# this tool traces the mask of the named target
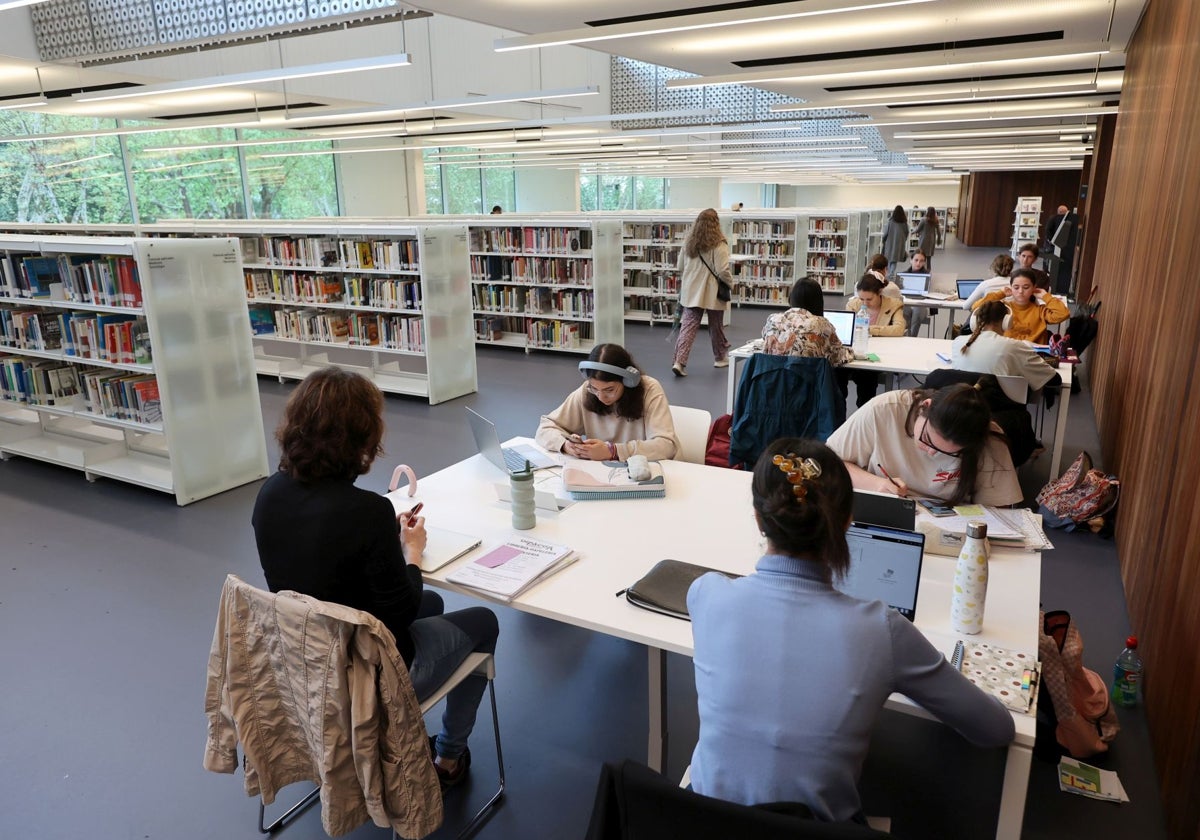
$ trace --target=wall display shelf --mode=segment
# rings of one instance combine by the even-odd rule
[[[623,296],[621,281],[621,223],[616,220],[547,219],[509,216],[492,220],[472,220],[469,227],[470,307],[475,343],[482,344],[586,354],[598,343],[624,343]]]
[[[1031,243],[1038,244],[1040,240],[1040,225],[1042,206],[1042,196],[1022,196],[1017,199],[1014,215],[1012,243],[1010,251],[1011,255],[1015,260],[1019,248],[1022,244]]]
[[[152,226],[154,232],[196,235],[219,233],[238,236],[243,264],[244,298],[248,306],[258,374],[297,380],[328,364],[363,373],[384,392],[415,396],[436,404],[477,390],[465,225],[342,224],[332,222],[172,224]]]
[[[23,456],[82,470],[88,480],[111,478],[173,494],[181,506],[268,475],[266,448],[236,241],[228,238],[203,241],[23,234],[0,236],[0,459]]]

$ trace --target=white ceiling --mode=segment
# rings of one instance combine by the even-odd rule
[[[776,181],[921,179],[975,168],[1079,167],[1097,110],[1118,101],[1125,50],[1145,6],[1145,0],[799,0],[697,4],[674,0],[422,0],[420,9],[493,26],[487,40],[500,47],[522,47],[521,32],[547,43],[569,43],[698,75],[671,82],[690,86],[660,91],[661,102],[684,102],[696,117],[643,121],[637,125],[695,125],[684,134],[660,134],[641,128],[612,140],[607,122],[565,124],[521,104],[473,109],[521,139],[572,139],[574,146],[520,144],[531,165],[575,165],[666,174],[743,174]],[[313,103],[329,110],[414,103],[415,92],[400,85],[365,84],[365,73],[313,88],[319,95],[296,94],[305,85],[265,85],[90,103],[63,98],[40,110],[131,119]],[[0,51],[14,54],[0,63],[0,97],[123,83],[153,83],[192,75],[222,72],[221,50],[197,55],[190,62],[156,59],[87,69],[39,62],[22,39],[0,33]],[[803,101],[808,110],[789,113],[791,131],[780,131],[779,114],[767,134],[741,117],[733,128],[700,106],[736,83]],[[570,60],[571,47],[551,46],[490,56],[464,49],[471,57],[457,62],[467,88],[498,96],[492,62],[537,53],[540,78],[521,91],[561,87],[541,73],[542,62]],[[365,37],[359,29],[356,41],[331,33],[296,40],[324,44],[335,54],[312,57],[298,45],[270,47],[286,65],[358,57],[353,46]],[[259,49],[260,66],[271,66],[263,47],[243,47],[242,56]],[[439,99],[432,77],[419,99]],[[0,12],[5,24],[27,11]],[[472,138],[461,136],[444,144],[468,145]],[[405,136],[401,125],[386,128],[395,137]],[[603,137],[607,145],[602,157],[595,144]],[[341,124],[380,118],[342,118]],[[463,110],[444,113],[462,120]],[[414,66],[428,57],[413,54]],[[607,103],[589,113],[606,113]]]

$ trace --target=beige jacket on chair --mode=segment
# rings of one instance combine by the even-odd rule
[[[229,575],[225,581],[209,660],[205,706],[209,726],[203,766],[210,771],[230,773],[236,770],[238,744],[245,754],[245,792],[270,804],[281,787],[305,779],[320,785],[323,827],[331,837],[346,834],[369,820],[409,838],[425,837],[442,823],[442,801],[420,710],[405,666],[390,632],[370,614],[292,592],[268,593]]]

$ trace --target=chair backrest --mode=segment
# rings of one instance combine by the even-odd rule
[[[670,411],[675,430],[676,436],[680,443],[680,448],[674,459],[699,464],[704,464],[706,442],[711,424],[711,414],[707,411],[695,408],[671,405]]]
[[[824,441],[845,421],[845,400],[838,391],[832,366],[825,358],[782,356],[756,353],[744,365],[738,388],[731,434],[730,463],[751,468],[765,447],[779,437],[806,437]]]

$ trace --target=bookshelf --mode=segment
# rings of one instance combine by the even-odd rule
[[[433,405],[478,390],[469,291],[466,225],[313,222],[273,223],[164,223],[146,229],[173,235],[233,235],[239,239],[244,280],[243,297],[248,308],[257,373],[285,380],[302,378],[327,364],[358,372],[374,382],[384,392],[424,398]]]
[[[1036,245],[1040,240],[1040,223],[1042,207],[1042,196],[1020,196],[1017,201],[1014,211],[1013,234],[1010,252],[1015,260],[1020,245],[1030,241]]]
[[[644,323],[672,323],[679,294],[678,258],[680,250],[695,218],[680,217],[669,221],[662,218],[627,220],[622,223],[624,319],[628,321]]]
[[[598,343],[624,343],[624,311],[622,281],[622,224],[616,219],[588,220],[566,218],[542,219],[507,216],[471,221],[469,230],[470,292],[468,299],[476,344],[515,347],[529,352],[537,350],[587,354]]]
[[[861,265],[861,256],[858,252],[857,237],[851,234],[852,226],[857,234],[859,217],[857,213],[814,213],[802,218],[804,233],[801,239],[803,249],[801,263],[804,272],[818,281],[826,292],[842,293],[846,289],[848,279],[857,279],[857,275],[853,273],[853,265]]]
[[[749,216],[739,213],[731,215],[729,234],[733,243],[731,257],[735,280],[732,298],[734,303],[745,305],[787,306],[787,297],[798,273],[797,241],[798,219],[794,214],[772,216],[760,215]]]
[[[0,458],[23,456],[81,470],[90,482],[102,477],[136,484],[172,494],[181,506],[268,475],[265,440],[240,272],[238,243],[232,238],[192,241],[100,236],[46,236],[26,234],[0,237]]]

